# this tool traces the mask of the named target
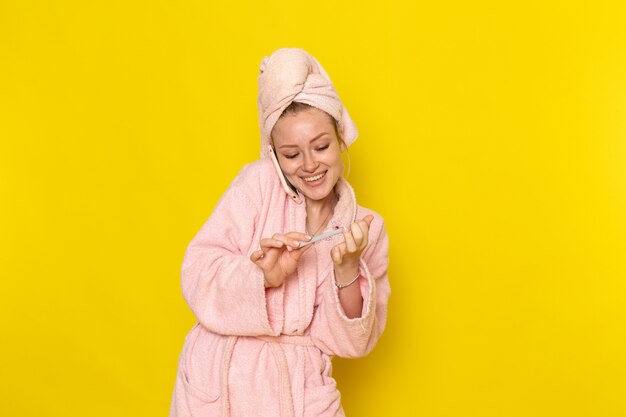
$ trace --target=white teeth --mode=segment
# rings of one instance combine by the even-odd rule
[[[306,182],[312,182],[318,180],[324,176],[325,174],[325,172],[314,177],[304,178]]]

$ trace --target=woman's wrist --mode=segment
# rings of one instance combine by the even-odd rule
[[[359,272],[351,281],[344,284],[340,283],[339,283],[335,280],[336,281],[335,284],[338,289],[342,289],[351,285],[361,276],[360,270]]]
[[[340,289],[348,286],[354,283],[358,278],[361,274],[357,263],[353,265],[340,267],[335,266],[334,274],[335,278],[335,285]]]

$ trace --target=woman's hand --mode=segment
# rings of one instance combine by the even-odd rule
[[[307,241],[312,238],[304,233],[294,232],[290,232],[285,234],[274,234],[272,238],[265,238],[260,241],[261,249],[251,253],[250,260],[262,269],[265,277],[265,287],[279,287],[289,275],[295,272],[298,261],[302,255],[311,245],[307,245],[303,247],[298,246],[300,241]]]
[[[369,227],[374,218],[372,215],[367,215],[363,219],[358,220],[351,224],[350,229],[344,228],[343,233],[344,241],[334,246],[331,250],[331,257],[335,266],[335,271],[343,271],[358,270],[358,265],[361,254],[367,246],[368,242]]]

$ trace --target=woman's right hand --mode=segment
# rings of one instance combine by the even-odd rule
[[[252,253],[250,257],[251,261],[261,268],[265,277],[265,287],[279,287],[289,275],[295,272],[298,261],[302,255],[313,244],[302,247],[298,246],[300,241],[307,241],[312,238],[304,233],[294,232],[290,232],[285,234],[274,234],[272,238],[265,238],[260,241],[260,245],[261,249]]]

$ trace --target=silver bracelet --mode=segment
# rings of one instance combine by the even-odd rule
[[[350,282],[346,284],[338,284],[336,281],[336,274],[335,277],[335,285],[336,285],[338,289],[341,289],[349,286],[355,282],[361,275],[360,270],[358,274],[351,282]]]

